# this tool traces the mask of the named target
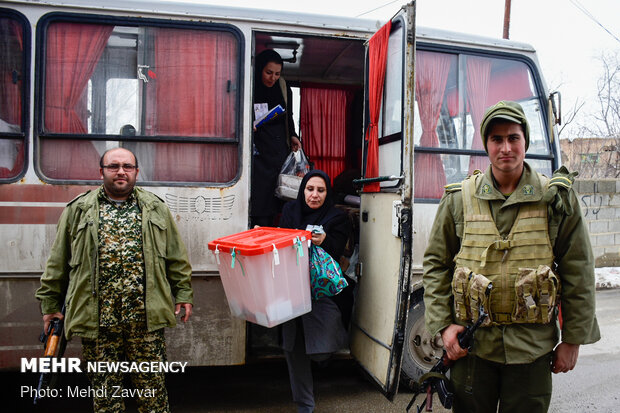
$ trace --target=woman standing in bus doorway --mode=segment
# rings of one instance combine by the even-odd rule
[[[296,134],[291,110],[292,104],[292,92],[281,76],[283,61],[280,55],[272,49],[266,49],[256,57],[255,65],[254,112],[261,107],[270,110],[280,104],[285,111],[285,116],[279,116],[268,122],[254,128],[253,143],[251,194],[251,226],[274,226],[276,217],[281,210],[282,204],[280,200],[275,197],[275,190],[279,173],[284,162],[291,150],[295,151],[302,146]]]
[[[348,347],[348,336],[346,327],[352,304],[352,284],[335,297],[323,297],[317,300],[312,300],[312,311],[308,313],[282,324],[282,345],[287,362],[293,398],[299,413],[313,412],[314,408],[313,381],[311,367],[311,360],[319,362],[326,361],[334,352]],[[350,231],[349,219],[344,212],[334,207],[330,179],[324,171],[312,170],[305,175],[301,183],[297,199],[286,204],[283,210],[280,225],[285,228],[306,229],[308,225],[322,225],[324,233],[312,233],[312,244],[321,246],[336,262],[343,254]]]

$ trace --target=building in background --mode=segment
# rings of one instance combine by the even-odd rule
[[[620,138],[579,138],[574,140],[562,139],[560,141],[562,160],[563,164],[567,166],[569,170],[579,172],[579,179],[600,178],[620,178]]]

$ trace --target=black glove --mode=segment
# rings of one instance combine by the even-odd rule
[[[552,177],[549,181],[545,192],[543,195],[543,201],[552,207],[556,212],[563,213],[567,215],[572,215],[573,209],[569,201],[569,192],[575,179],[579,172],[569,172],[565,166],[561,166],[558,170],[555,171]]]

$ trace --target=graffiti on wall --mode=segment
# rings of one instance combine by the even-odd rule
[[[598,183],[594,181],[594,189],[592,194],[582,195],[581,198],[584,208],[584,212],[583,210],[584,217],[588,217],[589,213],[593,214],[594,219],[600,211],[603,201],[603,197],[598,193]]]

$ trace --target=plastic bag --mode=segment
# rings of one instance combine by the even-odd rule
[[[299,177],[303,177],[307,173],[309,169],[309,163],[302,149],[301,148],[294,152],[292,151],[287,157],[281,169],[280,174],[289,175],[294,175]]]
[[[281,169],[278,179],[278,183],[275,192],[276,196],[285,200],[292,200],[296,199],[303,176],[309,171],[310,167],[309,163],[301,147],[298,151],[292,152],[288,155]]]

